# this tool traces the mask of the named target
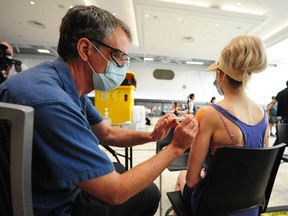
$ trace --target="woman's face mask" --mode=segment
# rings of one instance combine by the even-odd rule
[[[214,80],[213,84],[216,88],[219,95],[224,96],[224,94],[222,90],[221,91],[221,86],[224,80],[226,74],[225,73],[222,81],[220,85],[217,83],[216,78],[215,81]],[[217,73],[219,73],[218,70]]]
[[[223,96],[224,94],[221,89],[220,85],[218,84],[216,80],[213,82],[213,84],[216,88],[219,95]]]

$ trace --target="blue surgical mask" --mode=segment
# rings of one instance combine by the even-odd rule
[[[96,90],[105,91],[109,91],[114,89],[121,85],[121,84],[125,78],[126,72],[126,68],[125,66],[121,67],[116,66],[113,62],[107,60],[107,65],[105,71],[105,72],[100,74],[95,72],[95,71],[92,67],[88,61],[87,62],[87,63],[92,71],[93,71],[93,81],[94,89]]]
[[[224,96],[224,94],[221,89],[220,85],[216,82],[216,79],[213,83],[213,84],[216,88],[219,95]]]

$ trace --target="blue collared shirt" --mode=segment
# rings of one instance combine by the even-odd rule
[[[34,108],[34,126],[33,143],[32,166],[32,182],[34,214],[43,216],[48,215],[70,215],[72,205],[79,191],[75,185],[80,182],[105,175],[113,171],[114,167],[107,155],[99,148],[99,141],[90,128],[90,125],[99,124],[103,119],[86,95],[79,97],[73,80],[70,72],[66,64],[61,57],[52,62],[45,62],[35,67],[20,73],[10,78],[5,82],[0,85],[0,101],[31,106]]]

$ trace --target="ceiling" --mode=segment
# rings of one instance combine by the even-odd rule
[[[244,34],[252,34],[261,37],[267,47],[271,46],[288,37],[288,19],[286,6],[286,0],[177,0],[54,0],[34,0],[34,5],[28,0],[0,0],[1,4],[0,11],[0,40],[6,40],[12,43],[17,53],[28,54],[36,54],[39,48],[48,49],[52,52],[48,55],[57,55],[57,47],[59,32],[59,27],[62,18],[70,7],[79,4],[96,5],[113,13],[129,25],[132,31],[133,39],[129,52],[134,62],[145,62],[144,57],[154,58],[154,62],[170,64],[186,65],[187,61],[202,62],[208,66],[218,55],[223,46],[234,36]]]

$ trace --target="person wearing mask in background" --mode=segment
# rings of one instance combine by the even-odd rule
[[[188,96],[187,107],[188,105],[188,113],[195,115],[196,115],[196,114],[198,110],[197,104],[195,102],[195,95],[196,94],[192,93]]]
[[[264,109],[246,95],[246,85],[252,73],[257,73],[263,71],[267,66],[267,59],[264,46],[261,40],[254,36],[239,36],[232,39],[223,49],[217,61],[207,69],[211,71],[215,71],[216,75],[214,83],[220,95],[224,96],[224,99],[215,104],[211,104],[200,109],[197,114],[196,117],[199,122],[199,130],[195,142],[191,145],[187,171],[181,171],[176,184],[176,190],[181,190],[186,205],[193,211],[202,187],[201,183],[207,172],[214,154],[219,145],[224,146],[230,146],[250,148],[261,148],[269,146],[269,133],[268,120]],[[239,213],[238,211],[237,216],[259,216],[259,206]],[[221,200],[221,193],[219,197]]]
[[[144,132],[122,129],[108,125],[93,105],[86,94],[94,90],[108,91],[118,87],[124,79],[130,59],[127,54],[128,46],[132,39],[128,26],[109,12],[94,6],[84,6],[78,5],[68,10],[61,23],[58,47],[59,58],[51,62],[44,62],[10,78],[0,85],[0,101],[30,106],[34,108],[34,125],[32,167],[32,191],[34,215],[39,216],[51,215],[56,216],[80,215],[85,216],[95,215],[124,216],[145,216],[154,215],[157,209],[160,198],[159,190],[153,182],[168,165],[186,150],[193,142],[198,130],[198,124],[193,115],[188,115],[180,124],[174,114],[163,115],[156,124],[152,132]],[[167,147],[156,155],[123,173],[118,173],[110,159],[99,147],[99,143],[109,145],[121,147],[128,147],[161,140],[166,137],[172,127],[175,127],[173,140]]]

